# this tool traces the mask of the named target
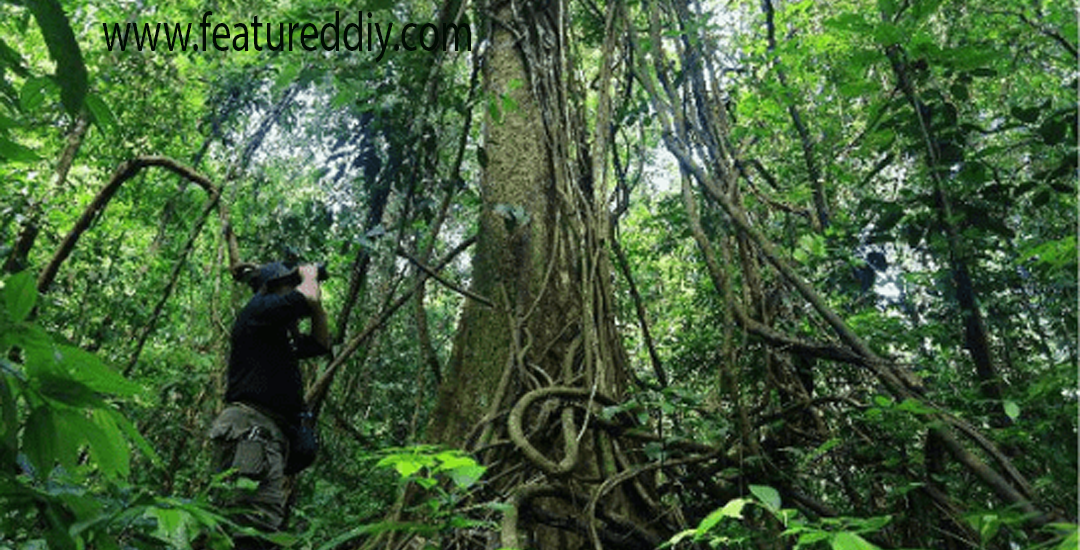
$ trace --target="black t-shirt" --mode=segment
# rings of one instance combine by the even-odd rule
[[[302,294],[294,290],[286,294],[256,294],[240,312],[234,324],[231,337],[231,351],[227,376],[226,401],[248,403],[267,410],[287,420],[293,420],[303,409],[303,388],[298,359],[324,354],[328,351],[309,335],[292,336],[289,329],[300,319],[311,315],[311,309]]]

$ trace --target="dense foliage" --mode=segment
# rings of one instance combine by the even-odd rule
[[[633,383],[619,401],[577,411],[614,434],[637,433],[634,464],[605,479],[615,486],[638,477],[662,514],[645,529],[671,547],[1075,548],[1078,499],[1077,30],[1075,7],[1062,1],[970,0],[607,2],[563,1],[565,100],[581,118],[567,121],[572,162],[599,167],[585,185],[614,226],[595,253],[611,257],[615,320]],[[446,384],[455,328],[474,274],[466,252],[480,226],[486,131],[519,109],[516,99],[483,86],[487,40],[500,22],[488,3],[361,2],[141,3],[91,0],[0,1],[0,459],[0,548],[228,548],[228,521],[212,503],[227,483],[210,473],[206,428],[221,404],[230,323],[250,292],[230,277],[232,234],[245,261],[269,261],[290,250],[330,265],[325,290],[337,357],[304,366],[318,408],[323,451],[313,468],[296,478],[289,533],[275,539],[296,548],[352,548],[402,539],[462,546],[499,530],[511,499],[488,486],[491,467],[464,439],[447,448],[423,445],[439,386]],[[471,51],[318,52],[230,51],[109,51],[101,34],[103,22],[199,22],[208,9],[217,21],[327,21],[339,10],[397,22],[452,21],[472,29]],[[509,227],[529,221],[517,204],[495,207]]]

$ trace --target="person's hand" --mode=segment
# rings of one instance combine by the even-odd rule
[[[311,336],[325,349],[330,350],[330,342],[327,315],[321,304],[321,289],[318,280],[318,265],[303,265],[298,268],[301,279],[301,283],[297,289],[306,297],[312,311]]]
[[[298,266],[298,271],[301,277],[301,283],[296,289],[307,298],[308,302],[314,306],[321,305],[321,290],[318,281],[318,267],[312,264]]]

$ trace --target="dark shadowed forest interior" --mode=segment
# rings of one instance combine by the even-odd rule
[[[229,549],[244,534],[278,548],[323,550],[980,549],[1076,550],[1078,506],[1077,7],[1066,0],[250,0],[0,0],[0,550]],[[326,265],[321,299],[329,320],[331,355],[301,361],[304,395],[322,445],[312,467],[286,478],[285,529],[268,533],[245,526],[220,496],[256,490],[255,480],[214,469],[208,430],[224,404],[231,327],[253,292],[243,281],[251,266],[285,259]]]

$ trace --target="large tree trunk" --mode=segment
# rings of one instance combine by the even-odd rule
[[[485,63],[485,87],[497,99],[504,94],[518,104],[517,111],[503,110],[500,121],[488,119],[485,143],[487,161],[482,188],[483,204],[477,248],[474,256],[472,290],[500,305],[496,310],[472,300],[467,300],[457,333],[447,381],[443,384],[429,436],[448,444],[461,443],[487,411],[511,355],[512,341],[511,319],[519,320],[540,296],[537,311],[525,322],[535,341],[529,360],[537,360],[539,343],[549,341],[557,326],[569,321],[578,307],[570,296],[553,288],[541,297],[544,273],[549,260],[559,275],[552,286],[565,288],[571,267],[565,250],[561,258],[552,254],[556,204],[550,154],[538,106],[527,85],[510,90],[510,81],[526,82],[525,70],[511,34],[504,29],[496,29]]]
[[[620,492],[617,481],[603,485],[629,463],[625,454],[602,431],[594,430],[598,408],[620,397],[625,387],[625,357],[615,333],[611,313],[610,269],[602,236],[606,236],[607,213],[593,205],[591,168],[580,127],[568,101],[565,59],[565,7],[559,1],[540,5],[529,1],[512,12],[509,5],[495,8],[491,43],[484,61],[486,90],[499,109],[489,109],[482,160],[484,167],[480,231],[473,263],[472,291],[492,301],[495,308],[467,299],[428,433],[429,440],[479,452],[496,495],[506,495],[510,510],[503,519],[501,544],[508,547],[575,548],[620,536],[619,548],[653,547],[660,539],[632,525],[641,525],[633,503],[640,502]],[[648,485],[635,478],[635,488]]]

